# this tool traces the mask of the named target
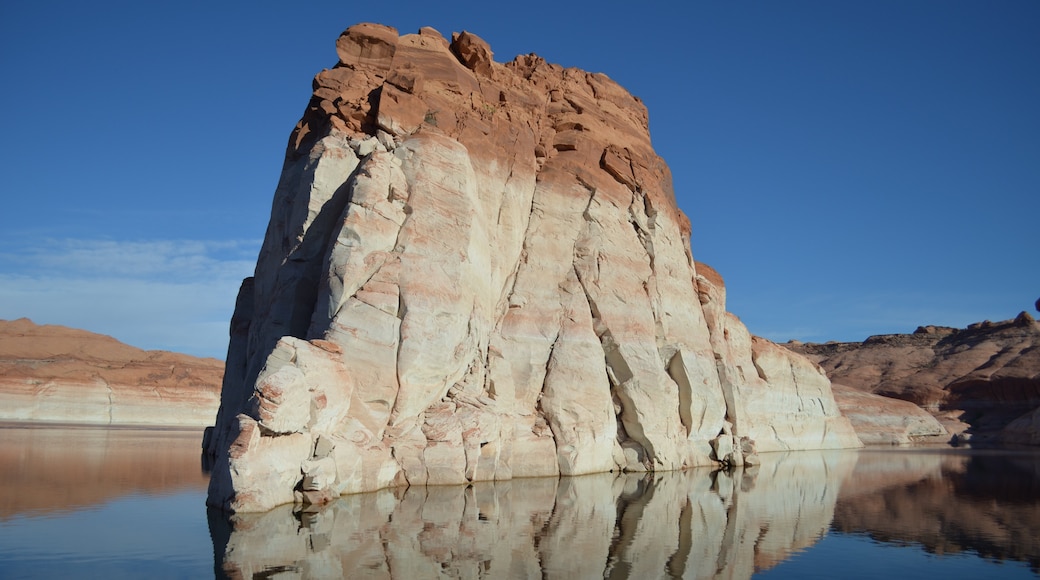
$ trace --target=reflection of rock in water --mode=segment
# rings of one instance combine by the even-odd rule
[[[938,554],[974,551],[983,557],[1028,562],[1034,572],[1040,572],[1040,477],[1036,455],[990,452],[967,454],[957,453],[863,452],[855,470],[843,486],[835,509],[834,528],[843,532],[867,533],[876,540],[904,544],[910,542],[919,544],[927,551]]]
[[[207,479],[198,467],[199,431],[188,431],[45,427],[38,426],[32,428],[0,427],[0,521],[19,515],[59,512],[92,506],[135,493],[153,494],[205,489]]]
[[[283,571],[304,577],[428,578],[433,577],[497,578],[563,578],[748,577],[755,571],[773,566],[793,552],[814,544],[828,529],[841,481],[853,470],[856,454],[847,452],[763,454],[763,465],[753,471],[728,473],[703,470],[658,474],[601,474],[570,478],[540,478],[457,486],[416,487],[345,496],[315,513],[295,513],[290,505],[266,513],[225,516],[212,511],[210,523],[219,570],[237,579]]]

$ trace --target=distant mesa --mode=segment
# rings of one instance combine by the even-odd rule
[[[669,168],[651,147],[646,106],[605,75],[554,65],[531,53],[499,64],[487,43],[470,32],[453,34],[450,41],[430,27],[402,36],[389,26],[362,24],[348,28],[336,42],[337,63],[314,78],[312,97],[289,142],[255,276],[244,282],[234,313],[221,408],[207,448],[214,462],[208,503],[234,512],[262,511],[284,503],[323,504],[340,495],[389,487],[619,471],[639,472],[755,462],[758,451],[858,447],[860,442],[835,403],[829,382],[813,363],[749,332],[726,308],[722,276],[692,259],[689,219],[676,207]]]
[[[977,445],[994,444],[1040,444],[1040,326],[1028,312],[1023,311],[1013,319],[996,322],[984,321],[959,329],[949,327],[921,326],[914,333],[873,336],[861,343],[787,344],[788,348],[805,355],[820,364],[834,383],[848,386],[834,389],[838,402],[865,441],[898,443],[941,440]],[[934,417],[945,431],[935,432],[936,425],[926,416]],[[882,396],[865,400],[865,395]],[[906,406],[913,403],[917,410]]]
[[[122,343],[111,337],[77,329],[53,325],[38,325],[26,318],[12,321],[0,320],[0,421],[40,422],[118,426],[158,426],[203,427],[211,423],[217,410],[224,365],[218,360],[162,351],[146,351]]]

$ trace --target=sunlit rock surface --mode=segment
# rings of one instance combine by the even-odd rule
[[[997,322],[983,321],[961,329],[922,325],[914,333],[872,336],[862,343],[786,344],[788,348],[807,356],[821,365],[833,381],[869,393],[912,402],[935,416],[955,442],[987,443],[1040,444],[1040,359],[1040,324],[1025,311],[1015,318]],[[897,413],[881,411],[877,417],[887,414],[896,422],[894,436],[902,430]]]
[[[833,382],[832,391],[836,401],[844,416],[848,418],[861,441],[868,445],[908,445],[916,443],[943,443],[949,440],[949,433],[934,416],[911,402],[882,396]]]
[[[761,467],[725,473],[704,468],[659,474],[600,474],[569,478],[539,478],[456,486],[415,487],[346,496],[314,512],[294,514],[290,505],[261,514],[236,514],[229,517],[213,511],[209,520],[219,567],[232,578],[255,578],[279,570],[304,577],[445,578],[744,578],[778,564],[796,552],[814,544],[827,532],[841,485],[855,467],[855,453],[825,452],[765,454]]]
[[[122,343],[111,337],[82,330],[55,325],[38,325],[25,318],[11,321],[0,320],[0,421],[34,422],[126,426],[163,426],[204,427],[211,424],[217,411],[224,364],[219,360],[163,351],[146,351]]]
[[[337,42],[338,65],[315,76],[313,97],[291,137],[255,277],[245,280],[234,315],[221,408],[208,450],[215,458],[209,504],[233,511],[261,511],[286,502],[320,504],[340,495],[403,485],[443,484],[615,471],[658,471],[753,459],[755,451],[853,447],[861,444],[835,404],[826,376],[807,360],[751,335],[726,308],[721,276],[691,258],[689,221],[675,205],[669,170],[650,145],[647,108],[608,77],[553,65],[532,54],[497,64],[486,42],[466,32],[447,40],[429,27],[404,37],[387,27],[365,23],[348,29]]]

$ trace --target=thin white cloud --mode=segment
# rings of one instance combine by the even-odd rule
[[[241,279],[252,274],[258,241],[147,240],[136,241],[66,239],[37,241],[35,245],[19,247],[8,245],[8,250],[0,254],[0,319],[27,317],[38,323],[59,324],[111,335],[122,341],[142,348],[173,350],[191,354],[223,358],[226,350],[228,325]]]
[[[253,266],[259,243],[254,241],[151,240],[141,241],[130,241],[75,239],[44,239],[36,241],[31,245],[0,254],[0,265],[5,270],[19,272],[74,272],[80,276],[93,278],[114,276],[141,279],[185,278],[190,279],[225,275],[230,265],[236,270]]]

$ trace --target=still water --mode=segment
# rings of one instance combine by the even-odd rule
[[[0,578],[461,578],[944,578],[1035,578],[1040,571],[1040,456],[1037,452],[918,449],[766,454],[758,469],[728,474],[703,469],[655,476],[605,475],[396,490],[346,497],[316,513],[294,513],[290,505],[262,514],[227,517],[204,508],[206,480],[199,466],[200,432],[10,427],[0,431]]]

